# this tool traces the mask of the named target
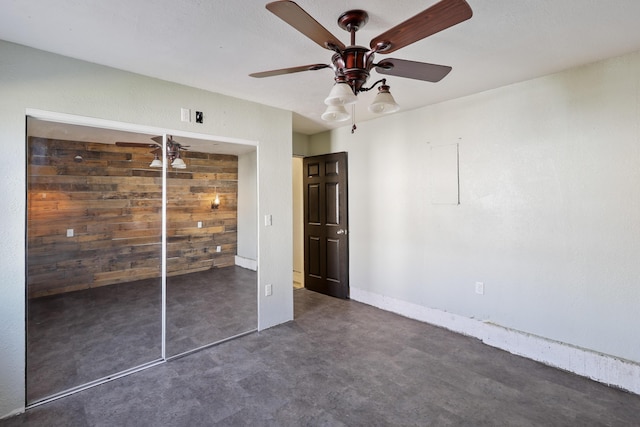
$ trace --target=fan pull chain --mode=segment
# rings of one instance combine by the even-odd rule
[[[357,128],[356,124],[355,123],[355,104],[352,104],[352,112],[351,116],[352,120],[352,126],[351,133],[353,134]]]

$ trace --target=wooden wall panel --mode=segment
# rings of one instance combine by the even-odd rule
[[[109,144],[56,140],[31,137],[28,143],[28,292],[30,297],[35,297],[150,278],[160,277],[162,184],[161,171],[148,167],[153,157],[147,148],[124,148]],[[188,169],[168,171],[167,235],[168,247],[168,274],[172,276],[213,268],[233,265],[237,247],[237,194],[238,162],[236,156],[211,154],[188,151],[183,156]],[[216,188],[221,202],[219,210],[210,209]],[[74,237],[67,237],[67,229],[73,229]],[[76,155],[83,156],[81,163],[74,160]],[[216,252],[216,246],[221,246],[221,252]],[[197,227],[200,220],[203,228]]]

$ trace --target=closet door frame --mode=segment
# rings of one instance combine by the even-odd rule
[[[166,311],[167,257],[167,162],[164,160],[162,170],[162,197],[161,220],[161,354],[159,358],[135,367],[130,368],[53,394],[37,400],[31,403],[26,402],[25,408],[29,409],[87,389],[158,365],[201,349],[196,349],[167,358],[166,349],[166,335],[167,315]],[[119,131],[163,136],[162,144],[163,154],[166,150],[168,135],[204,140],[213,142],[251,146],[258,150],[258,143],[254,141],[167,129],[152,126],[140,125],[109,120],[27,108],[25,114],[25,122],[30,118],[66,125],[74,125]],[[260,322],[260,312],[258,302],[258,286],[256,282],[256,309],[258,318],[256,331]],[[250,331],[221,341],[223,342],[254,331]],[[259,241],[259,227],[256,236],[256,245]],[[25,280],[25,296],[26,294],[27,283]],[[207,347],[219,343],[217,342],[203,347]],[[25,331],[27,326],[25,317]],[[28,306],[28,297],[25,302]]]

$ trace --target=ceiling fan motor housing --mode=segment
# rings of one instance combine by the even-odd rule
[[[167,157],[172,160],[173,160],[178,157],[180,157],[181,144],[175,142],[171,139],[167,141],[166,149],[167,153]]]
[[[365,84],[369,77],[371,68],[373,67],[374,56],[370,49],[360,46],[349,46],[343,50],[340,54],[337,53],[332,56],[332,62],[335,68],[336,79],[344,77],[357,95],[361,88]]]

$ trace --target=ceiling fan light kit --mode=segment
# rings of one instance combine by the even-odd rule
[[[328,121],[336,122],[345,121],[349,119],[350,115],[343,105],[329,105],[321,117],[323,120]]]
[[[176,158],[176,159],[172,161],[171,166],[172,167],[176,169],[186,169],[186,163],[179,157]]]
[[[249,74],[250,76],[260,78],[330,68],[334,71],[335,83],[324,103],[329,106],[320,118],[330,121],[343,121],[349,119],[349,114],[343,106],[354,104],[357,100],[358,93],[370,90],[380,84],[375,98],[368,111],[379,114],[386,114],[398,111],[400,107],[393,98],[385,79],[379,80],[369,87],[364,87],[373,69],[382,74],[432,82],[438,82],[451,71],[451,67],[434,64],[390,58],[375,64],[375,54],[387,54],[455,25],[472,17],[472,11],[466,0],[442,0],[423,11],[372,39],[368,48],[356,45],[355,38],[356,32],[368,22],[368,13],[363,10],[351,10],[341,14],[337,22],[339,27],[350,33],[350,45],[346,46],[298,5],[291,0],[279,0],[267,4],[266,8],[274,14],[322,47],[334,52],[331,59],[331,64],[314,64]]]
[[[349,105],[353,104],[357,102],[357,96],[353,91],[350,85],[345,81],[337,81],[332,88],[328,96],[325,100],[324,103],[329,106],[342,106]]]
[[[154,154],[154,158],[153,160],[149,166],[153,168],[161,168],[163,167],[163,163],[159,158],[158,153]]]
[[[155,168],[163,168],[163,160],[159,157],[162,152],[162,136],[152,137],[153,143],[121,142],[116,142],[115,145],[122,147],[131,147],[152,148],[151,154],[152,152],[154,154],[154,158],[148,167]],[[171,167],[175,169],[186,169],[187,165],[181,157],[180,152],[187,150],[186,146],[174,141],[172,136],[168,134],[165,156]]]
[[[381,86],[378,87],[378,92],[375,97],[373,103],[367,108],[372,112],[378,114],[388,114],[396,112],[399,110],[399,106],[394,99],[389,90],[389,86],[388,86],[383,82]]]

